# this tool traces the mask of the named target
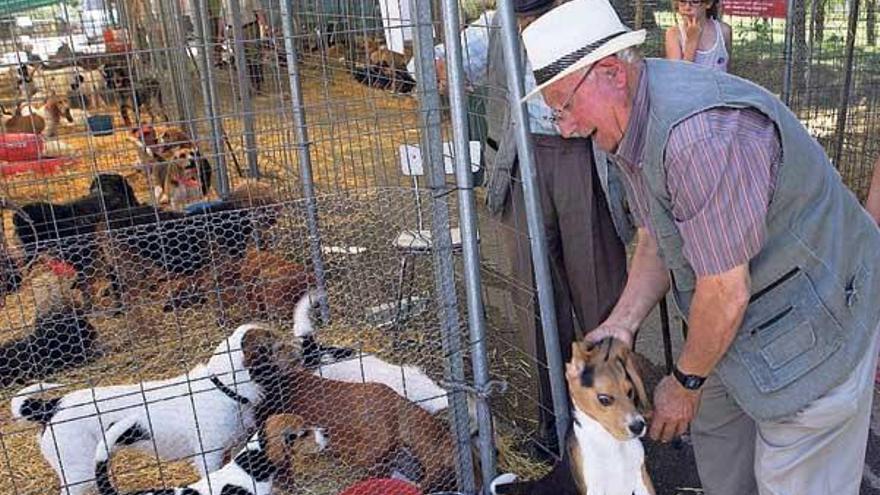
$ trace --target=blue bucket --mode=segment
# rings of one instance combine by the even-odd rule
[[[94,115],[87,118],[87,124],[90,134],[97,136],[104,136],[113,134],[113,125],[112,116],[108,115]]]

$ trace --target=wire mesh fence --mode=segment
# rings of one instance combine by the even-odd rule
[[[521,321],[535,318],[535,282],[514,272],[506,241],[528,242],[525,225],[506,223],[485,210],[486,190],[476,190],[487,335],[472,339],[465,321],[460,207],[451,170],[435,175],[438,156],[427,144],[452,141],[447,99],[433,107],[417,79],[435,68],[417,68],[418,36],[438,46],[445,36],[436,1],[431,26],[417,20],[424,6],[382,0],[230,1],[127,0],[100,4],[99,22],[62,8],[53,22],[3,23],[0,45],[5,54],[0,95],[5,136],[32,134],[41,126],[41,139],[15,137],[13,146],[25,158],[3,164],[3,196],[22,208],[4,214],[2,344],[0,351],[0,396],[33,423],[15,421],[8,407],[0,415],[3,493],[85,492],[96,480],[128,490],[187,485],[242,459],[262,458],[281,493],[339,493],[362,479],[396,474],[417,482],[423,490],[470,490],[468,478],[480,480],[469,457],[467,419],[449,412],[453,392],[472,387],[470,349],[482,339],[488,347],[490,374],[508,383],[508,393],[493,399],[501,468],[529,477],[546,472],[547,465],[531,457],[540,426],[536,368],[547,364],[525,345]],[[853,190],[864,195],[877,143],[877,63],[870,9],[859,9],[854,37],[847,36],[848,20],[860,2],[793,2],[796,22],[788,29],[783,19],[724,16],[733,28],[732,71],[784,95],[827,150]],[[462,36],[468,80],[468,117],[473,163],[487,151],[485,109],[508,107],[508,93],[467,68],[485,61],[488,40],[500,31],[485,14],[495,2],[462,2]],[[624,22],[649,29],[646,55],[662,57],[664,32],[677,21],[672,3],[617,2]],[[17,394],[23,386],[42,381],[59,382],[62,387],[26,397]],[[235,330],[253,320],[267,323],[247,332]],[[313,339],[293,334],[314,323]],[[475,169],[472,179],[478,185],[486,183],[483,170]]]

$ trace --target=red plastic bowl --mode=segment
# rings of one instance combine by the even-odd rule
[[[0,160],[0,174],[7,176],[30,172],[49,175],[54,174],[60,171],[62,167],[66,167],[77,163],[77,159],[63,157],[61,158],[45,158],[38,160],[31,160],[4,162]]]
[[[0,134],[0,160],[9,161],[35,160],[39,158],[42,152],[43,147],[41,137],[35,134],[15,133],[9,133],[7,134]]]
[[[379,478],[372,478],[357,483],[345,489],[338,495],[422,495],[420,490],[414,485],[403,480]]]

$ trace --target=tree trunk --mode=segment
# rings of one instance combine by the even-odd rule
[[[805,79],[808,51],[806,31],[806,0],[792,0],[792,7],[793,11],[791,17],[793,21],[792,32],[793,39],[792,40],[792,102],[794,102],[796,97],[801,93],[805,86]]]
[[[635,30],[641,29],[644,21],[644,0],[635,0],[635,11],[633,27]]]
[[[814,37],[816,44],[821,44],[824,39],[825,18],[826,10],[826,0],[813,0],[818,2],[815,19],[813,20],[815,33]]]
[[[876,0],[868,0],[866,3],[866,24],[867,44],[870,46],[876,46],[877,41],[876,36]]]

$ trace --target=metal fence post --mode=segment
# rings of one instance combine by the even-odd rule
[[[516,126],[518,163],[523,187],[531,249],[541,320],[554,406],[558,439],[560,451],[564,450],[565,436],[569,421],[568,399],[558,336],[552,283],[546,245],[545,233],[542,226],[542,214],[536,181],[534,159],[530,137],[527,105],[520,101],[524,95],[522,52],[519,34],[511,0],[498,0],[498,13],[501,17],[501,25],[508,82],[511,114]]]
[[[233,33],[235,49],[235,58],[239,91],[242,107],[242,116],[244,128],[245,149],[250,177],[259,177],[259,173],[255,131],[251,84],[248,78],[247,60],[245,54],[245,43],[243,26],[241,22],[242,16],[239,0],[230,0],[229,5],[231,6],[233,22]],[[246,40],[252,43],[258,43],[260,40]]]
[[[200,52],[201,72],[200,76],[206,115],[211,127],[212,141],[212,151],[218,162],[216,184],[217,192],[223,197],[228,196],[229,188],[228,175],[222,137],[222,124],[218,115],[218,105],[211,52],[213,48],[211,44],[210,15],[207,5],[207,0],[198,0],[195,11],[199,19],[196,23],[199,37],[203,42]]]
[[[426,176],[432,196],[432,248],[435,284],[438,302],[444,354],[447,358],[447,380],[459,384],[464,383],[464,369],[453,268],[452,245],[446,190],[441,119],[441,105],[434,63],[433,28],[431,4],[423,0],[410,0],[410,9],[414,31],[413,36],[420,118],[422,156],[426,167]],[[475,485],[469,435],[466,397],[462,391],[452,389],[450,393],[451,402],[452,426],[456,442],[456,452],[459,487],[466,493],[474,493]]]
[[[295,132],[297,153],[299,157],[301,180],[307,207],[307,220],[309,232],[311,252],[318,289],[322,292],[320,299],[321,318],[325,322],[329,322],[330,315],[327,299],[324,264],[322,256],[320,235],[310,153],[310,145],[304,107],[296,46],[294,40],[293,11],[293,0],[281,0],[281,14],[283,23],[285,50]]]
[[[184,121],[189,128],[190,134],[197,143],[199,139],[199,132],[195,120],[195,110],[192,99],[192,87],[191,74],[188,68],[189,45],[182,26],[183,15],[178,2],[171,2],[174,23],[172,34],[177,49],[173,50],[173,61],[175,65],[176,82],[179,86],[179,94],[182,106],[182,114]]]
[[[470,146],[462,46],[458,27],[460,23],[458,2],[454,0],[442,0],[450,106],[455,156],[463,251],[464,278],[466,289],[474,382],[476,390],[487,391],[489,380],[486,343],[486,325],[481,290],[480,257],[477,233],[478,229],[471,165]],[[476,400],[480,447],[480,463],[484,493],[488,493],[488,482],[495,477],[496,465],[493,428],[488,396],[478,393]]]

